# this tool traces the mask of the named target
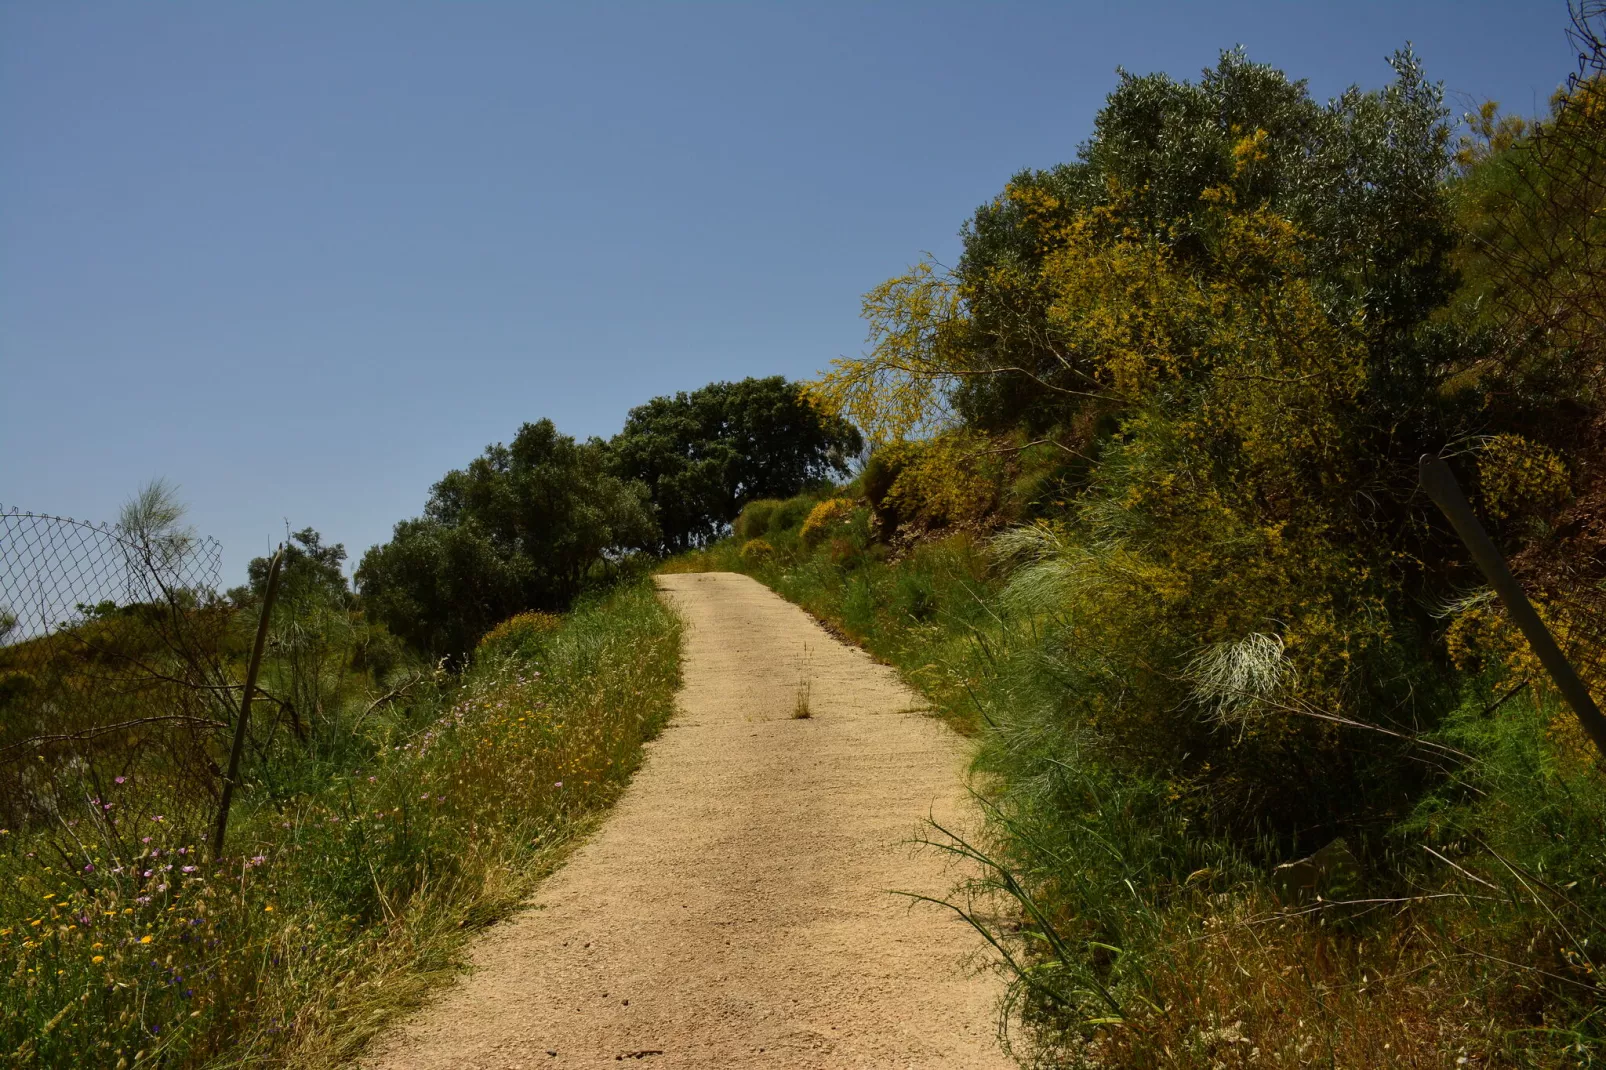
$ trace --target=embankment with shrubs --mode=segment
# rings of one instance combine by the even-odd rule
[[[1023,1056],[1053,1065],[1563,1065],[1606,1055],[1606,988],[1596,963],[1606,937],[1606,783],[1600,757],[1416,478],[1422,454],[1446,458],[1597,699],[1606,698],[1606,433],[1606,213],[1606,26],[1593,8],[1576,19],[1583,65],[1538,121],[1502,117],[1492,104],[1453,127],[1441,93],[1409,51],[1395,56],[1392,83],[1317,103],[1302,82],[1232,51],[1197,81],[1124,75],[1074,162],[1017,175],[966,223],[956,266],[922,263],[865,295],[870,345],[814,383],[812,397],[862,426],[872,450],[853,483],[745,507],[730,539],[682,565],[747,570],[898,666],[978,742],[975,786],[988,820],[979,842],[932,836],[988,874],[953,902],[994,939],[1012,979],[1012,1033]]]
[[[151,1066],[336,1065],[446,976],[469,934],[509,912],[618,793],[639,761],[641,745],[667,721],[678,679],[678,625],[643,580],[583,600],[562,616],[528,612],[487,633],[459,675],[407,664],[390,667],[406,694],[376,703],[360,687],[375,680],[352,668],[354,647],[343,640],[322,663],[324,697],[315,739],[267,741],[276,752],[252,757],[248,790],[238,799],[223,859],[207,850],[214,799],[181,791],[166,765],[146,763],[124,776],[111,748],[97,761],[51,763],[49,818],[0,832],[0,1056],[17,1066]],[[289,678],[265,680],[277,694],[292,694]]]
[[[977,749],[974,785],[988,822],[974,843],[931,829],[934,847],[970,856],[987,875],[952,900],[996,941],[1013,984],[1008,1012],[1015,1053],[1031,1065],[1446,1065],[1554,1065],[1597,1050],[1599,994],[1589,958],[1606,932],[1600,873],[1606,842],[1606,806],[1599,769],[1565,707],[1528,676],[1497,665],[1480,672],[1447,671],[1433,683],[1434,724],[1416,733],[1381,734],[1393,722],[1344,724],[1290,711],[1291,724],[1199,720],[1186,705],[1213,701],[1211,665],[1194,650],[1159,661],[1169,638],[1153,597],[1130,589],[1072,601],[1065,533],[1002,523],[1012,507],[1007,483],[994,484],[1006,508],[993,523],[887,540],[862,480],[783,502],[755,502],[730,539],[670,563],[674,569],[727,569],[751,574],[900,670]],[[1288,807],[1270,789],[1291,780],[1311,794],[1292,822],[1260,807]],[[1316,738],[1268,743],[1266,732],[1297,733],[1313,720]],[[1275,867],[1325,849],[1324,859],[1290,872]],[[1210,782],[1218,762],[1236,770],[1225,789]],[[1163,706],[1145,691],[1168,684],[1179,692]],[[1279,761],[1257,778],[1255,762]],[[1356,768],[1319,769],[1322,759]]]

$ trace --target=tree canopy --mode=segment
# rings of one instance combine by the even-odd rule
[[[579,444],[546,420],[523,424],[510,445],[494,444],[465,469],[449,471],[432,489],[423,516],[396,524],[391,542],[369,549],[355,574],[369,612],[413,646],[438,655],[461,655],[484,631],[519,611],[565,609],[581,588],[589,572],[611,556],[655,546],[658,536],[645,485],[620,478],[609,470],[606,446],[596,439]]]
[[[349,586],[342,570],[348,555],[343,544],[326,545],[320,533],[310,526],[291,534],[285,544],[280,584],[281,590],[314,593],[332,601],[343,602],[349,597]],[[272,559],[271,555],[251,559],[247,568],[249,597],[259,598],[263,596]]]
[[[721,533],[749,500],[788,496],[832,475],[848,473],[848,460],[863,448],[859,432],[843,419],[817,406],[793,383],[779,376],[714,383],[691,392],[656,398],[630,411],[623,430],[609,442],[611,470],[621,479],[642,481],[649,489],[660,533],[660,549],[672,552],[698,545]]]
[[[1296,255],[1331,321],[1362,327],[1357,336],[1379,360],[1397,362],[1413,328],[1445,302],[1455,280],[1447,259],[1454,235],[1443,180],[1448,174],[1446,115],[1439,88],[1426,80],[1410,51],[1394,56],[1395,82],[1378,92],[1351,89],[1325,105],[1310,99],[1305,83],[1231,50],[1196,82],[1123,73],[1074,163],[1019,173],[965,225],[963,255],[951,273],[924,262],[865,295],[870,347],[864,357],[841,360],[819,386],[821,394],[878,440],[896,439],[960,420],[995,431],[1021,426],[1037,432],[1119,409],[1097,337],[1083,330],[1118,318],[1127,302],[1108,292],[1085,306],[1068,297],[1068,271],[1095,247],[1163,260],[1181,274],[1216,279],[1241,267],[1219,256],[1231,218],[1276,218],[1287,233],[1277,240]],[[1079,285],[1096,286],[1092,267]]]

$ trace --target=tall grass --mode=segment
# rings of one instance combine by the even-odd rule
[[[616,796],[639,761],[640,748],[668,719],[678,676],[678,625],[643,581],[574,609],[555,629],[519,631],[514,641],[489,644],[460,681],[431,680],[408,707],[376,709],[362,724],[363,747],[340,749],[351,762],[296,792],[249,793],[231,828],[231,852],[223,862],[206,858],[203,814],[165,811],[160,796],[123,777],[49,828],[0,832],[0,1057],[15,1065],[165,1066],[332,1065],[354,1054],[375,1032],[447,975],[468,933],[510,912],[592,818]]]
[[[970,858],[982,875],[951,899],[995,943],[1012,983],[1007,1018],[1016,1055],[1037,1066],[1545,1066],[1594,1063],[1606,1052],[1606,992],[1596,968],[1606,930],[1606,787],[1588,743],[1549,694],[1493,670],[1454,678],[1421,701],[1441,703],[1435,731],[1411,740],[1380,737],[1366,725],[1331,725],[1339,751],[1384,743],[1423,769],[1357,853],[1364,861],[1354,886],[1319,886],[1317,897],[1279,900],[1273,866],[1323,843],[1290,846],[1270,830],[1258,837],[1237,831],[1248,822],[1211,821],[1210,800],[1187,776],[1157,775],[1125,749],[1124,702],[1143,716],[1199,716],[1229,740],[1305,710],[1288,709],[1286,666],[1276,638],[1252,636],[1232,645],[1177,652],[1170,670],[1134,661],[1133,651],[1156,650],[1143,631],[1154,608],[1127,602],[1141,566],[1114,547],[1080,547],[1049,528],[1025,529],[987,544],[966,533],[890,548],[850,521],[812,552],[772,523],[758,533],[776,552],[744,555],[737,540],[708,548],[696,564],[749,572],[903,672],[951,722],[978,736],[974,783],[987,820],[979,839],[931,829],[932,845]],[[1182,693],[1190,709],[1150,709],[1149,693]],[[1171,673],[1148,693],[1143,673]]]

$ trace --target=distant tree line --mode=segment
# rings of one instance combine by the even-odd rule
[[[397,523],[390,541],[366,552],[355,574],[367,613],[416,649],[440,656],[462,654],[494,624],[524,610],[561,610],[585,587],[635,556],[674,553],[717,538],[750,500],[787,496],[849,470],[849,461],[863,449],[859,432],[844,419],[815,405],[796,384],[777,376],[719,383],[651,401],[631,411],[621,432],[610,440],[575,441],[546,419],[522,425],[509,444],[495,443],[463,469],[450,470],[431,490],[422,516]],[[297,550],[296,571],[317,572],[323,564],[315,542]]]

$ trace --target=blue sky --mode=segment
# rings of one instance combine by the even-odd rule
[[[291,525],[313,525],[357,556],[422,506],[429,484],[526,421],[548,416],[574,436],[612,435],[630,407],[660,394],[753,374],[806,377],[864,342],[858,295],[928,250],[951,263],[962,221],[1018,170],[1071,159],[1121,67],[1191,77],[1233,44],[1308,81],[1318,98],[1387,80],[1386,55],[1410,39],[1459,112],[1487,97],[1535,113],[1573,66],[1562,0],[991,4],[84,3],[10,0],[0,6],[0,504],[104,520],[142,483],[159,475],[179,484],[197,529],[223,540],[228,583]]]

